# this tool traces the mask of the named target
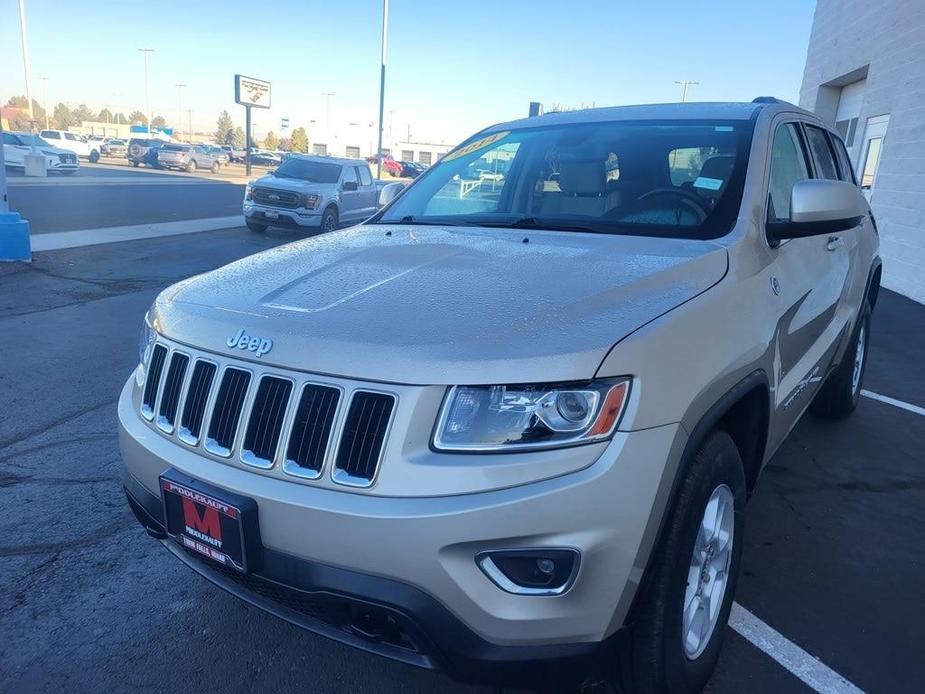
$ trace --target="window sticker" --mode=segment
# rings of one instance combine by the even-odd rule
[[[509,135],[511,131],[503,131],[477,140],[456,150],[450,152],[443,157],[441,161],[450,161],[457,158],[462,157],[489,146],[503,139]]]
[[[711,178],[700,176],[693,183],[693,187],[707,190],[718,191],[722,186],[724,182],[722,179]]]

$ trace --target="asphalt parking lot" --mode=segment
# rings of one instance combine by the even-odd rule
[[[143,313],[157,293],[171,282],[296,238],[288,231],[256,236],[243,228],[39,253],[31,265],[0,265],[0,577],[0,692],[138,691],[487,692],[492,689],[455,684],[442,675],[383,660],[299,630],[246,605],[193,574],[144,534],[124,504],[116,429],[115,399],[137,360],[137,339]],[[866,396],[851,419],[833,423],[806,416],[768,466],[746,514],[746,548],[736,601],[776,631],[864,691],[920,692],[925,671],[925,470],[925,416]],[[884,290],[874,316],[866,390],[925,407],[925,307]],[[773,659],[773,644],[761,650],[731,627],[710,692],[808,692],[807,685]]]

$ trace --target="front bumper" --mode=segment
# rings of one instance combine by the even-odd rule
[[[294,209],[276,208],[258,204],[250,201],[244,201],[243,210],[244,218],[263,224],[274,226],[297,227],[320,228],[323,216],[321,210]]]
[[[280,616],[324,634],[350,642],[365,641],[351,621],[330,630],[292,614],[292,599],[300,606],[306,592],[330,594],[377,607],[402,625],[416,649],[411,656],[388,643],[370,649],[417,665],[432,666],[435,662],[449,669],[479,661],[495,663],[582,657],[623,626],[646,564],[670,481],[671,461],[679,459],[684,437],[676,424],[621,435],[594,464],[577,472],[525,485],[486,492],[436,497],[384,497],[310,486],[260,474],[198,455],[159,435],[142,421],[132,403],[132,381],[128,382],[119,403],[120,441],[126,468],[126,487],[142,522],[156,533],[161,519],[158,476],[169,468],[256,500],[265,561],[261,573],[246,578],[225,575],[221,567],[208,565],[168,541],[171,550],[194,568],[223,587]],[[579,573],[571,589],[558,596],[518,596],[499,589],[478,567],[474,558],[485,550],[568,546],[581,552]]]

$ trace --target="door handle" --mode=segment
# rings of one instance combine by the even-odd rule
[[[829,251],[834,251],[842,245],[842,240],[837,236],[833,235],[828,237],[826,249]]]

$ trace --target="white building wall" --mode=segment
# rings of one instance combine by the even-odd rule
[[[883,260],[883,286],[925,303],[925,0],[817,0],[799,105],[834,121],[841,86],[866,77],[856,136],[860,142],[867,118],[886,114],[890,116],[871,204],[881,232],[881,253]],[[863,148],[858,143],[852,153],[857,170]]]

